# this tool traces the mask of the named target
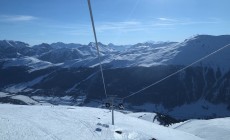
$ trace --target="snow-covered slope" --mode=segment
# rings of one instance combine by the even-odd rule
[[[21,95],[17,95],[10,97],[13,99],[22,101],[29,105],[30,104],[34,105],[32,104],[38,104],[38,102],[36,102],[36,101],[32,99],[27,96]]]
[[[0,92],[0,98],[11,96],[9,94],[4,92]]]
[[[107,58],[103,63],[108,64],[114,67],[127,67],[140,66],[147,67],[159,65],[188,65],[211,53],[212,53],[225,46],[230,44],[230,35],[215,36],[207,35],[198,35],[185,40],[180,43],[171,42],[151,43],[139,43],[134,45],[128,49],[117,54]],[[206,66],[214,68],[220,68],[224,71],[229,70],[230,66],[228,62],[230,59],[229,55],[230,51],[230,45],[229,46],[215,54],[197,64],[199,65]]]
[[[3,60],[4,64],[3,63],[3,68],[13,67],[20,66],[25,66],[29,68],[29,72],[30,72],[43,69],[50,67],[55,66],[55,65],[51,63],[46,61],[42,61],[36,58],[32,57],[22,57],[20,58],[12,58]]]
[[[121,52],[126,50],[132,46],[133,45],[115,45],[111,43],[109,43],[108,46],[113,49]]]
[[[221,48],[227,45],[229,45],[229,46],[225,48],[217,53],[198,63],[200,65],[216,68],[218,67],[223,69],[224,70],[229,70],[230,67],[229,62],[230,58],[228,54],[230,53],[230,37],[229,35],[216,36],[204,35],[200,35],[187,39],[183,42],[177,45],[177,50],[178,52],[172,60],[168,62],[168,64],[179,65],[188,65],[205,56],[216,51]]]
[[[77,48],[82,46],[84,45],[72,43],[66,44],[62,42],[57,42],[55,43],[49,44],[54,48]]]
[[[102,59],[102,63],[111,67],[115,68],[134,67],[139,66],[144,67],[148,67],[162,65],[188,65],[211,53],[212,53],[225,46],[230,44],[230,35],[217,36],[203,35],[199,35],[190,38],[180,43],[172,42],[140,43],[127,47],[124,46],[125,50],[117,49],[120,51],[114,51],[110,48],[115,48],[113,44],[106,45],[100,44],[101,55],[105,57]],[[196,65],[215,68],[215,69],[219,68],[225,72],[229,70],[230,66],[228,62],[230,58],[228,54],[230,53],[230,46],[226,47],[226,48],[198,63]],[[91,57],[87,59],[81,59],[81,63],[88,63],[90,58],[91,64],[84,66],[89,67],[93,67],[98,65],[98,61],[94,61],[98,58],[97,57],[95,47],[93,43],[89,43],[88,48],[91,48],[91,56],[96,56],[96,57]],[[77,67],[80,65],[72,65],[69,67]],[[86,49],[87,47],[81,47],[82,49]],[[74,61],[80,61],[78,59]]]
[[[172,125],[171,127],[177,130],[179,130],[190,133],[202,138],[209,140],[229,140],[230,138],[230,119],[229,117],[227,118],[222,118],[207,120],[189,120],[185,122],[180,123]]]
[[[172,59],[177,53],[177,43],[173,43],[155,44],[151,44],[147,43],[149,44],[137,44],[123,52],[120,53],[112,56],[109,61],[103,63],[108,63],[114,67],[116,68],[119,67],[130,67],[139,66],[148,67],[158,65],[163,65],[167,64],[166,62]]]
[[[119,49],[116,51],[110,47],[111,45],[110,43],[108,47],[102,44],[99,46],[102,57],[101,60],[103,65],[108,65],[109,67],[116,68],[132,67],[139,66],[148,67],[158,65],[163,65],[167,64],[166,62],[172,59],[177,53],[178,52],[176,48],[180,46],[177,46],[178,43],[170,42],[166,43],[155,44],[147,43],[139,43],[132,46],[126,47],[124,46],[126,49],[123,50]],[[96,53],[95,47],[93,43],[89,44],[89,46],[92,46],[91,56],[86,59],[79,59],[71,60],[71,63],[75,65],[69,65],[69,62],[65,62],[67,63],[63,64],[64,67],[81,67],[79,66],[88,67],[94,67],[98,65],[99,64],[98,59]]]
[[[29,44],[27,44],[23,42],[10,40],[3,40],[1,41],[0,42],[0,47],[20,47],[18,48],[23,47],[29,47]]]
[[[21,106],[15,105],[1,104],[0,107],[1,112],[0,115],[0,138],[7,140],[17,139],[24,140],[37,140],[35,139],[43,140],[54,139],[69,140],[73,139],[74,140],[78,139],[79,140],[103,140],[126,139],[146,140],[150,139],[165,140],[202,140],[200,138],[188,133],[168,128],[142,120],[132,117],[128,116],[118,112],[115,112],[115,126],[111,126],[111,113],[107,110],[93,108],[81,107],[59,106]]]

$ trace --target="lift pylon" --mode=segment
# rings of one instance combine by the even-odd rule
[[[112,125],[114,125],[114,109],[116,109],[117,108],[121,110],[122,109],[123,111],[124,108],[123,103],[123,99],[122,98],[118,98],[117,95],[108,95],[106,99],[105,100],[105,107],[111,109],[112,115]]]

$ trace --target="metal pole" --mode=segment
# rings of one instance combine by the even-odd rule
[[[114,101],[113,103],[114,98],[112,98],[112,125],[114,125]]]
[[[107,99],[110,103],[112,105],[110,107],[112,115],[112,125],[114,125],[114,118],[115,120],[114,113],[114,108],[115,110],[114,106],[116,105],[114,105],[116,98],[117,95],[109,95]]]

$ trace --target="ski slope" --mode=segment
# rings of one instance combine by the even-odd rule
[[[62,106],[24,106],[20,105],[0,104],[0,138],[6,140],[13,140],[17,139],[24,140],[81,140],[112,140],[116,139],[145,140],[153,139],[162,140],[201,140],[201,138],[189,133],[164,127],[150,122],[133,117],[117,112],[115,112],[115,126],[111,126],[111,112],[108,110],[94,108],[84,107]]]
[[[229,140],[230,138],[230,119],[229,117],[227,118],[222,118],[207,120],[189,120],[185,122],[181,123],[175,124],[172,126],[173,128],[179,130],[193,134],[202,138],[204,138],[208,140]]]

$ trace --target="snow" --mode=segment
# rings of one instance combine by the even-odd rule
[[[122,51],[115,52],[110,50],[104,46],[102,46],[101,57],[102,55],[102,64],[106,65],[106,64],[112,68],[139,67],[137,66],[146,67],[164,65],[178,65],[185,66],[189,65],[203,57],[218,50],[219,49],[230,43],[230,36],[219,36],[197,35],[199,36],[194,36],[180,43],[169,42],[159,43],[140,43],[131,46],[127,49]],[[215,70],[220,69],[222,73],[226,73],[230,69],[229,60],[230,46],[223,50],[218,52],[195,64],[192,66],[198,66],[211,67]],[[91,44],[88,46],[91,50],[91,56],[95,56],[90,58],[85,59],[71,60],[69,64],[62,65],[65,67],[81,67],[79,66],[88,67],[93,67],[98,66],[97,55],[95,55],[96,52],[94,44]],[[86,49],[87,48],[82,48],[82,51]],[[72,63],[74,65],[68,65]]]
[[[179,65],[184,66],[188,65],[213,52],[230,43],[230,36],[228,35],[217,36],[203,35],[198,35],[190,38],[180,43],[172,42],[151,42],[139,43],[134,45],[130,45],[116,46],[112,44],[106,45],[99,43],[99,47],[100,51],[102,64],[107,65],[111,68],[139,67],[148,67],[162,65]],[[48,47],[52,49],[47,52],[43,52],[40,56],[44,56],[46,54],[52,54],[51,59],[55,60],[48,60],[54,63],[57,56],[61,56],[67,59],[56,63],[64,63],[57,65],[64,68],[75,67],[94,67],[98,66],[97,50],[94,43],[89,43],[88,45],[74,44],[65,44],[60,42],[56,43],[50,45],[46,44],[34,46],[33,48],[39,47],[40,48],[44,47]],[[229,60],[230,46],[200,62],[194,65],[196,66],[213,67],[216,71],[219,67],[222,73],[226,73],[230,69]],[[58,66],[48,62],[39,60],[37,55],[30,57],[26,56],[21,56],[18,58],[9,59],[5,62],[4,67],[5,68],[13,66],[26,66],[30,67],[30,72],[37,70],[44,69],[53,66]],[[1,42],[5,45],[10,45],[10,44],[6,42]],[[29,46],[25,43],[21,45]],[[118,49],[122,47],[122,51]],[[15,45],[15,43],[11,42]]]
[[[11,41],[6,40],[6,43],[10,45],[10,46],[14,46],[9,42]]]
[[[64,140],[78,139],[79,140],[90,140],[92,139],[97,140],[132,139],[141,140],[146,139],[150,139],[154,138],[158,140],[201,140],[201,138],[188,133],[168,128],[136,118],[128,116],[124,114],[115,111],[115,124],[113,127],[111,124],[111,112],[107,110],[101,109],[84,107],[62,106],[26,106],[16,105],[2,104],[0,107],[1,112],[0,117],[0,137],[5,140],[17,139],[24,140],[48,140],[52,139],[59,140],[59,139]],[[122,131],[121,135],[114,131]]]
[[[15,85],[14,85],[6,88],[5,91],[11,93],[17,93],[22,91],[27,88],[26,87],[26,86],[19,84]]]
[[[0,40],[0,46],[9,47],[18,47],[16,48],[25,47],[30,47],[29,44],[27,44],[23,42],[19,41],[7,40]]]
[[[205,39],[196,36],[192,38],[181,43],[173,43],[151,44],[145,44],[147,45],[139,44],[135,45],[126,50],[117,53],[113,53],[109,55],[103,55],[104,59],[102,60],[102,64],[109,64],[114,68],[139,66],[148,67],[160,65],[171,65],[169,64],[178,65],[188,65],[202,57],[214,51],[223,46],[227,43],[224,39],[219,42],[211,43],[209,39]],[[220,54],[225,53],[221,57],[220,55],[210,57],[207,61],[203,61],[199,64],[216,68],[221,67],[221,70],[226,71],[229,67],[228,63],[223,63],[229,59],[227,52],[219,52]],[[97,58],[88,58],[88,60],[77,61],[83,63],[91,61],[90,65],[86,66],[92,67],[97,66],[98,61],[93,61]],[[71,65],[74,66],[80,66],[78,65]]]
[[[179,43],[174,43],[167,45],[158,47],[142,46],[131,47],[131,48],[127,50],[116,55],[112,56],[112,58],[109,58],[111,61],[105,63],[108,63],[114,67],[116,68],[119,67],[141,66],[146,67],[161,65],[163,65],[167,64],[166,62],[174,58],[174,56],[178,53],[177,48],[180,47],[176,45]],[[101,62],[104,63],[106,62]]]
[[[153,44],[149,43],[145,44],[137,44],[131,47],[127,50],[120,53],[111,57],[107,59],[112,61],[106,62],[114,67],[128,67],[139,66],[148,67],[160,65],[188,65],[211,53],[212,53],[230,43],[230,36],[218,36],[198,35],[184,41],[180,43],[167,43]],[[204,66],[211,67],[215,69],[220,68],[221,71],[224,72],[228,71],[230,69],[229,60],[230,46],[229,46],[204,60],[194,65],[199,65]]]
[[[52,63],[44,61],[42,61],[36,58],[32,57],[24,57],[20,58],[14,58],[6,59],[6,61],[3,66],[3,68],[5,68],[17,66],[28,66],[30,68],[29,72],[33,72],[34,71],[43,69],[54,66],[56,66],[52,64]]]
[[[20,95],[17,95],[13,96],[10,98],[22,101],[28,104],[35,104],[39,103],[27,96],[21,95]]]
[[[202,138],[209,140],[229,140],[230,136],[230,129],[229,125],[230,123],[230,119],[229,117],[227,118],[222,118],[207,120],[190,120],[182,123],[176,124],[175,124],[172,126],[174,129],[184,131],[195,135]]]
[[[45,103],[58,104],[67,105],[71,105],[76,102],[72,97],[72,96],[55,97],[45,96],[46,97],[42,96],[32,96],[31,98],[37,101],[39,101],[39,103]]]
[[[0,92],[0,98],[6,97],[10,96],[8,93]]]
[[[172,59],[177,53],[178,52],[176,48],[178,47],[177,44],[179,43],[168,43],[164,44],[152,44],[136,46],[131,47],[128,49],[119,52],[111,50],[110,49],[103,46],[101,52],[101,58],[102,64],[107,64],[113,68],[120,68],[138,66],[151,67],[149,66],[163,65],[167,64],[166,62]],[[67,61],[61,66],[64,67],[95,67],[99,65],[98,63],[98,59],[96,54],[96,50],[92,44],[91,45],[93,46],[88,46],[88,48],[82,48],[81,52],[87,51],[86,55],[87,54],[91,56],[84,59],[81,58],[73,60]],[[89,47],[91,49],[91,53],[87,52]],[[151,45],[155,45],[155,47],[149,46]]]
[[[12,94],[8,93],[0,92],[0,98],[5,98],[5,97],[9,99],[10,98],[15,100],[19,100],[19,101],[23,102],[28,105],[53,105],[49,103],[44,101],[45,102],[36,101],[36,99],[34,99],[28,96],[24,95],[16,94]],[[68,96],[63,97],[66,98],[66,99],[70,97]]]
[[[168,63],[168,64],[179,65],[188,65],[198,60],[203,57],[208,55],[227,45],[230,45],[230,36],[216,36],[202,35],[198,35],[186,40],[178,45],[178,54],[172,59]],[[216,69],[219,67],[223,73],[230,69],[229,60],[230,46],[229,46],[227,47],[226,47],[222,50],[212,55],[206,59],[195,65],[197,65],[211,67]]]
[[[28,91],[28,87],[29,89],[30,91],[31,89],[29,87],[30,87],[40,82],[47,76],[49,75],[47,74],[45,75],[44,75],[34,79],[34,80],[22,83],[21,83],[14,85],[8,87],[4,89],[6,91],[10,93],[17,93],[22,91],[26,91],[26,90]]]
[[[97,61],[97,62],[99,61],[95,58],[97,57],[89,57],[91,58],[82,59],[84,60],[80,59],[76,59],[67,61],[61,65],[63,68],[76,67],[88,67],[92,65],[93,64],[94,64],[96,63],[92,61]]]

